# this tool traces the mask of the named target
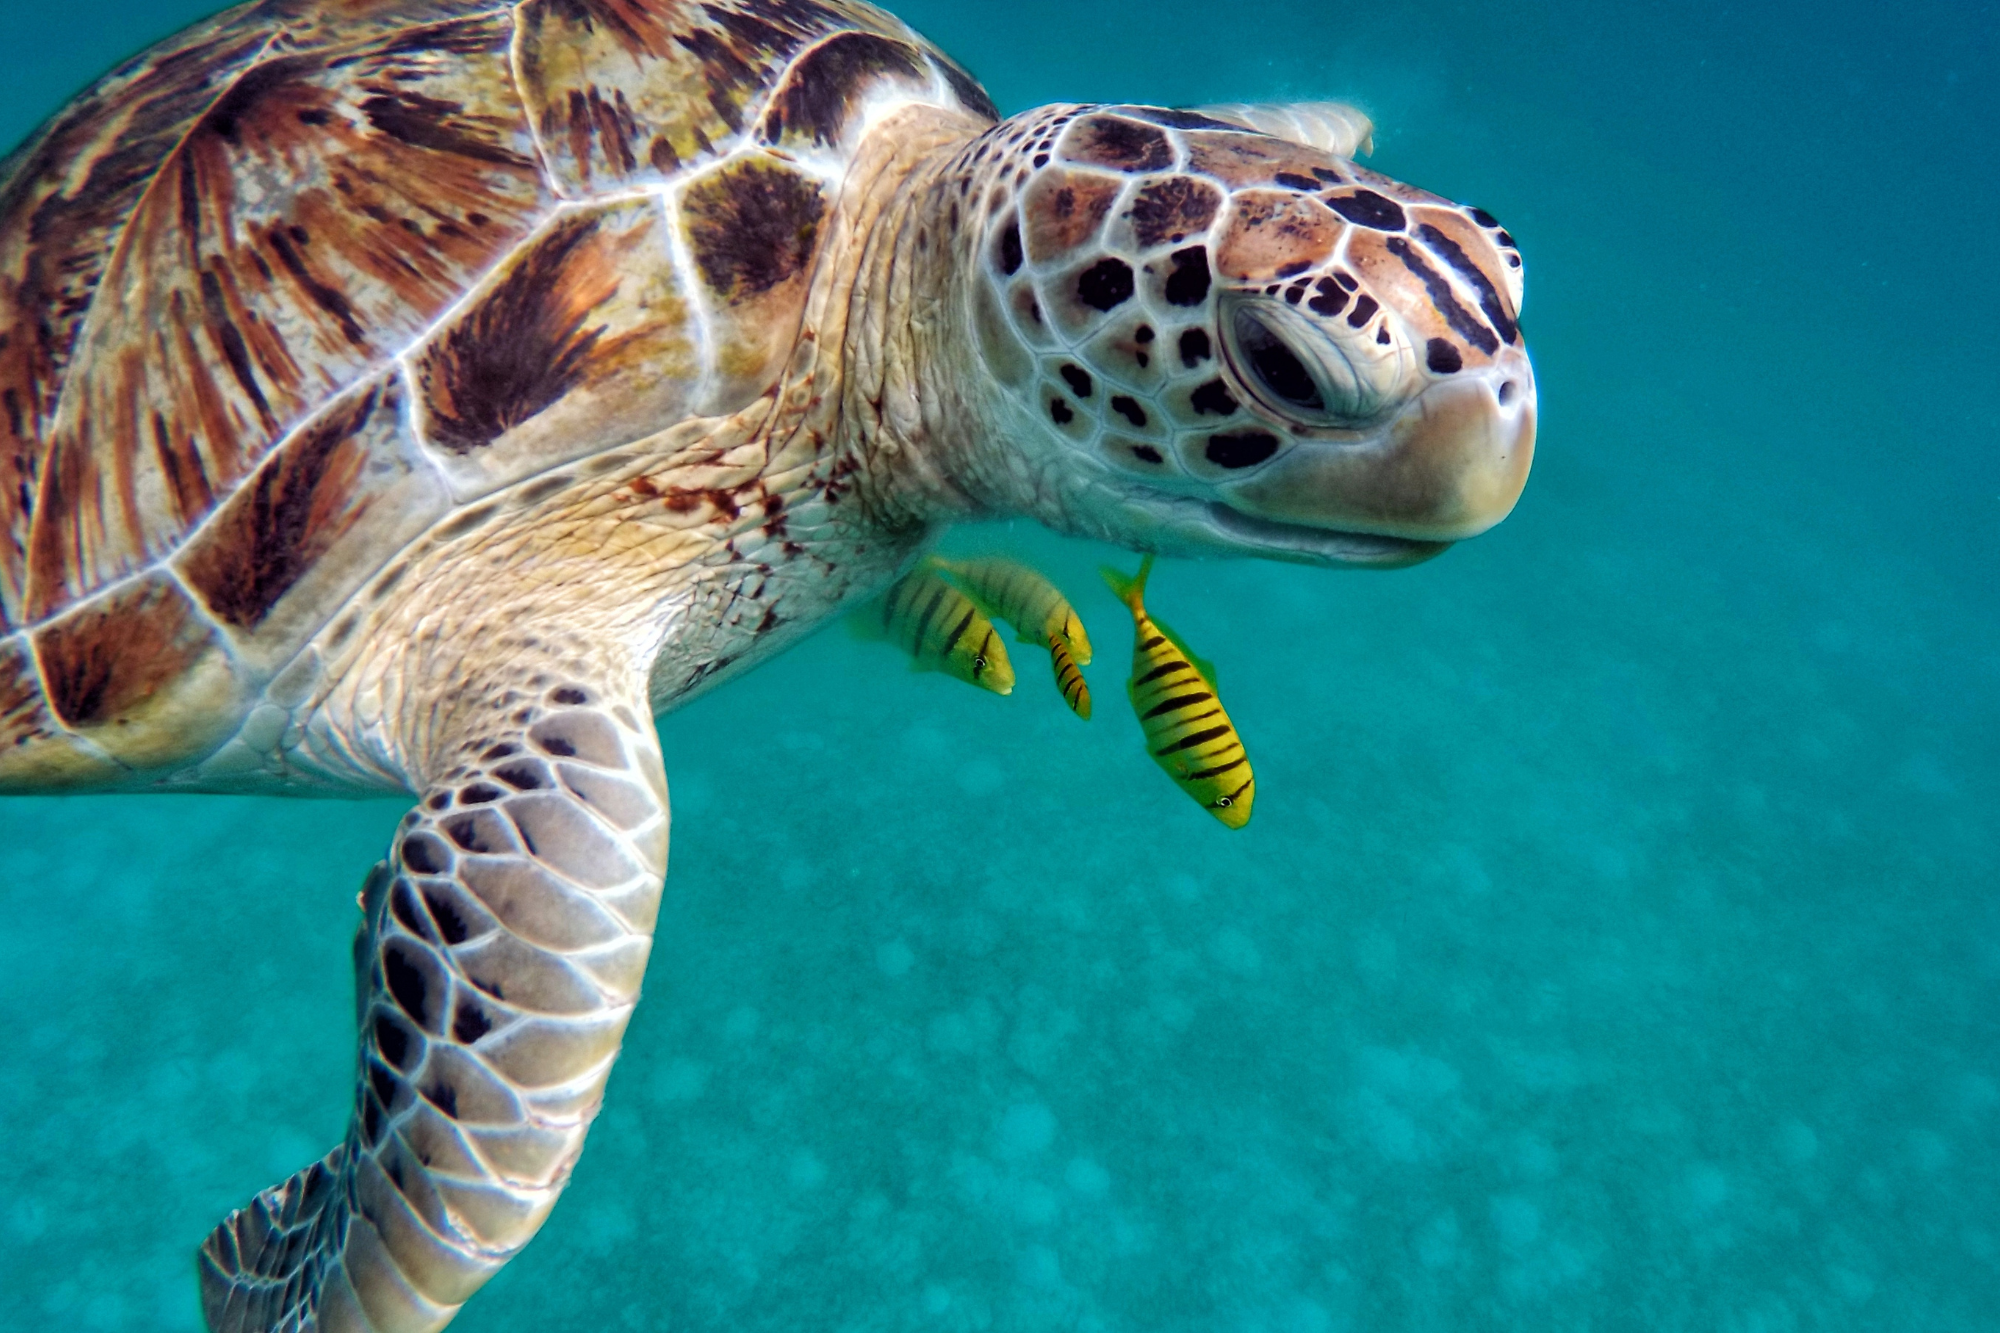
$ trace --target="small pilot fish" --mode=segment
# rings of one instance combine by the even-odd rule
[[[1003,642],[992,623],[973,601],[947,581],[928,560],[888,590],[871,627],[909,653],[919,669],[939,671],[1004,696],[1011,693],[1016,679]]]
[[[1214,667],[1190,653],[1176,635],[1146,613],[1142,596],[1154,559],[1147,555],[1136,576],[1129,579],[1109,567],[1101,571],[1110,587],[1129,607],[1135,623],[1135,647],[1128,693],[1145,735],[1149,752],[1181,789],[1230,828],[1242,828],[1250,819],[1255,790],[1254,776],[1242,744],[1216,693]]]
[[[959,562],[937,560],[938,566],[951,576],[984,610],[1013,626],[1022,641],[1042,644],[1050,652],[1056,684],[1066,703],[1083,719],[1091,718],[1090,693],[1079,668],[1092,660],[1092,648],[1081,621],[1063,594],[1036,570],[1006,559],[982,559]]]

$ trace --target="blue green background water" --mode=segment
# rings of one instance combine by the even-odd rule
[[[1378,116],[1377,168],[1493,210],[1523,242],[1544,423],[1534,480],[1508,523],[1427,567],[1383,576],[1175,561],[1155,575],[1156,607],[1213,657],[1259,770],[1256,822],[1229,835],[1145,764],[1120,693],[1126,626],[1090,571],[1106,553],[1018,527],[975,534],[1038,560],[1071,587],[1100,642],[1097,721],[1077,724],[1031,668],[1010,701],[904,672],[891,651],[830,633],[661,723],[676,804],[673,866],[648,991],[589,1150],[549,1227],[456,1325],[473,1330],[1723,1330],[2000,1329],[2000,392],[2000,43],[1992,4],[1009,3],[907,0],[899,11],[970,64],[1009,111],[1047,100],[1353,98]],[[334,1143],[349,1103],[352,898],[400,806],[193,798],[0,802],[0,1325],[28,1329],[194,1329],[193,1248],[224,1212]],[[204,12],[204,0],[4,0],[0,138],[12,142],[101,67]]]

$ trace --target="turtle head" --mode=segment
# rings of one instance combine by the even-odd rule
[[[1020,118],[1012,170],[991,190],[972,302],[983,353],[1017,422],[1011,434],[1037,455],[1035,510],[1068,528],[1153,549],[1241,553],[1324,564],[1406,565],[1489,528],[1511,511],[1529,472],[1536,422],[1536,385],[1518,326],[1523,270],[1511,237],[1489,216],[1390,180],[1331,153],[1184,112],[1138,107],[1052,108]]]

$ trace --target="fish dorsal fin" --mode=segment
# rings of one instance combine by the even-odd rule
[[[1346,158],[1372,153],[1374,124],[1369,116],[1356,107],[1336,101],[1285,103],[1225,104],[1194,108],[1198,113],[1293,142],[1307,145]]]

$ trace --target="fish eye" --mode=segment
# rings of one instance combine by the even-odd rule
[[[975,655],[973,662],[975,670],[982,669],[987,665],[987,659],[982,655]]]
[[[1311,374],[1304,363],[1252,309],[1247,306],[1236,310],[1234,322],[1235,340],[1259,386],[1281,403],[1315,412],[1325,412],[1325,403]]]
[[[1233,804],[1232,797],[1225,795],[1217,798],[1213,805],[1220,807],[1227,807]]]

